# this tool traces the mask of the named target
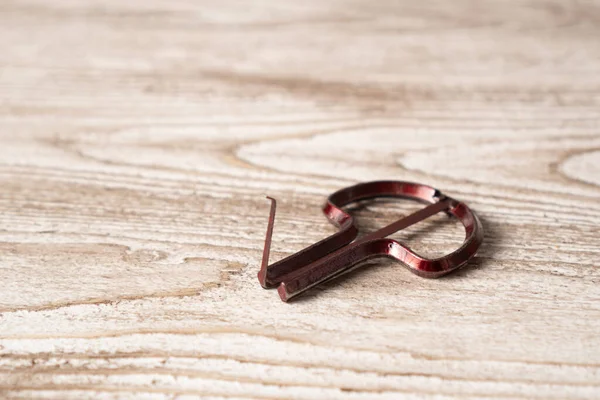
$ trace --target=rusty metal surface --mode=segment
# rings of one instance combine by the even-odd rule
[[[360,184],[342,189],[332,194],[323,207],[323,212],[330,222],[341,229],[338,232],[310,246],[271,265],[268,264],[276,207],[275,199],[268,197],[272,202],[261,266],[258,276],[259,281],[264,288],[276,288],[282,300],[287,301],[312,287],[349,271],[364,261],[376,257],[387,257],[397,260],[414,273],[424,278],[436,278],[447,274],[465,264],[477,251],[483,240],[483,231],[480,221],[467,205],[444,195],[439,191],[429,186],[416,183],[397,181],[375,181]],[[462,246],[448,255],[434,259],[422,257],[401,242],[385,237],[434,215],[444,211],[460,220],[465,228],[466,236]],[[351,215],[341,208],[353,202],[380,197],[397,197],[410,199],[430,204],[420,210],[356,240],[358,230]]]

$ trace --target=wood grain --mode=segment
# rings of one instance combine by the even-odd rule
[[[177,398],[338,399],[487,398],[592,399],[600,397],[600,9],[599,1],[315,1],[148,1],[144,2],[4,0],[0,8],[0,398]],[[420,279],[392,262],[378,261],[313,291],[295,303],[283,304],[274,292],[261,289],[256,280],[269,205],[264,194],[280,199],[272,259],[286,256],[333,232],[318,209],[327,194],[352,183],[376,179],[410,180],[430,184],[469,204],[482,219],[486,240],[476,259],[457,273],[439,280]],[[463,238],[461,227],[441,215],[395,235],[423,254],[434,256],[456,248]],[[382,201],[355,208],[362,230],[371,231],[419,207],[410,203]]]

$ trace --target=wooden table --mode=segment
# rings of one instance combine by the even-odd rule
[[[600,9],[599,1],[276,1],[75,1],[6,1],[0,6],[0,398],[182,398],[337,399],[464,398],[591,399],[600,397]],[[266,193],[280,200],[271,259],[278,260],[336,231],[320,213],[320,205],[331,191],[359,182],[378,179],[410,180],[430,184],[469,204],[481,217],[486,239],[477,257],[457,273],[435,281],[419,278],[392,261],[378,261],[317,289],[292,304],[281,303],[276,292],[261,289],[256,279],[269,209]],[[394,236],[424,255],[437,256],[456,248],[465,236],[461,226],[439,215]],[[354,209],[362,230],[371,231],[419,207],[409,202],[378,201]]]

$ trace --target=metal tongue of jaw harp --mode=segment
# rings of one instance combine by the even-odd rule
[[[259,281],[264,288],[277,288],[282,301],[286,301],[319,284],[349,271],[365,260],[377,257],[387,257],[399,261],[415,274],[427,278],[436,278],[457,269],[475,255],[483,240],[483,232],[480,221],[467,205],[444,195],[432,187],[416,183],[397,181],[376,181],[359,184],[342,189],[330,195],[323,208],[323,212],[330,222],[340,229],[338,232],[269,266],[268,263],[276,209],[276,200],[270,197],[271,207],[261,266],[258,276]],[[466,232],[465,240],[459,249],[443,257],[432,259],[422,257],[400,242],[385,237],[443,211],[455,217],[464,225]],[[397,197],[411,199],[430,204],[420,210],[356,240],[358,230],[351,215],[341,209],[345,206],[356,201],[381,197]]]

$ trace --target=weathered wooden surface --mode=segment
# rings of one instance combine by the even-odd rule
[[[51,1],[33,0],[0,2],[0,393],[2,398],[175,398],[179,397],[380,399],[469,397],[484,398],[600,398],[600,3],[591,1],[316,1],[289,2]],[[274,291],[263,291],[256,281],[268,211],[265,193],[280,199],[272,259],[287,255],[333,232],[318,209],[328,192],[357,182],[383,178],[426,182],[471,205],[483,220],[486,238],[478,257],[465,269],[442,280],[425,280],[388,261],[374,263],[291,304],[282,304]],[[439,217],[396,235],[426,255],[441,254],[462,242],[461,227]],[[363,229],[372,230],[418,206],[384,201],[356,211]]]

